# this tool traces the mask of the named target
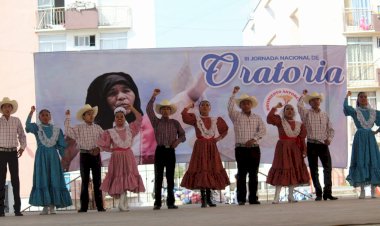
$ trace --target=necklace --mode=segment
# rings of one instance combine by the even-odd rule
[[[289,137],[297,137],[299,134],[301,130],[301,123],[296,121],[295,122],[295,127],[293,131],[288,121],[284,119],[282,119],[282,125],[286,135]]]
[[[376,112],[375,110],[371,108],[367,108],[357,107],[355,110],[357,114],[357,118],[363,128],[368,129],[372,128],[376,119]],[[370,119],[366,120],[362,113],[362,111],[364,111],[367,110],[369,111],[369,118]]]
[[[47,147],[52,147],[55,145],[56,145],[58,138],[60,129],[56,127],[52,126],[43,126],[47,128],[50,127],[52,127],[52,134],[50,138],[48,138],[44,130],[43,129],[41,124],[38,124],[38,133],[37,131],[38,137],[39,139],[42,144]]]

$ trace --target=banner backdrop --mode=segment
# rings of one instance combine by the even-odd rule
[[[134,140],[133,150],[139,164],[152,163],[154,158],[155,142],[150,122],[146,115],[146,107],[154,88],[160,88],[162,93],[157,97],[156,104],[167,98],[177,105],[178,110],[173,117],[180,121],[186,132],[186,142],[180,144],[176,150],[177,162],[189,162],[195,137],[194,128],[183,124],[180,113],[190,102],[206,99],[211,102],[211,116],[221,116],[228,123],[229,129],[228,134],[218,145],[222,159],[226,161],[234,161],[234,135],[233,126],[227,112],[227,104],[234,86],[241,86],[237,97],[244,93],[255,96],[260,103],[252,111],[261,116],[264,122],[270,109],[279,102],[292,104],[296,108],[297,102],[304,89],[313,92],[321,92],[326,96],[320,108],[327,112],[335,130],[335,136],[330,147],[333,167],[347,167],[347,132],[346,119],[343,114],[342,107],[346,92],[345,46],[273,46],[269,47],[218,47],[196,48],[142,49],[69,52],[35,53],[35,69],[37,109],[48,108],[51,112],[55,124],[63,129],[66,108],[72,111],[72,125],[79,123],[75,118],[75,114],[86,102],[100,107],[99,114],[96,120],[104,129],[112,127],[113,115],[106,114],[118,104],[112,101],[110,96],[116,96],[114,85],[124,79],[129,88],[125,91],[133,95],[127,100],[137,108],[141,107],[144,117],[141,134]],[[260,141],[261,155],[261,163],[272,163],[275,147],[278,137],[277,127],[266,124],[268,134]],[[102,153],[102,161],[107,164],[110,153]],[[71,169],[77,168],[77,164],[72,164]],[[127,80],[124,73],[132,76]],[[298,113],[296,120],[300,120]],[[306,108],[311,107],[305,103]],[[193,111],[198,112],[197,107]]]

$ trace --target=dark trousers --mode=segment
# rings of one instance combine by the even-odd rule
[[[155,153],[155,161],[154,165],[155,173],[155,201],[154,205],[161,206],[161,196],[162,184],[163,180],[164,168],[166,167],[167,190],[167,197],[166,202],[168,206],[173,205],[175,201],[174,196],[174,175],[176,159],[175,152],[175,148],[166,148],[163,146],[157,146]]]
[[[8,163],[11,179],[11,183],[13,188],[14,202],[14,211],[15,213],[19,213],[21,208],[20,191],[19,173],[18,162],[17,151],[8,152],[4,152],[0,151],[0,213],[4,213],[5,188],[5,183],[7,171],[7,165]]]
[[[88,209],[89,197],[89,193],[88,188],[90,177],[90,169],[92,172],[93,185],[95,202],[98,210],[103,210],[103,203],[102,192],[100,191],[101,179],[101,161],[100,154],[96,156],[86,153],[80,153],[80,172],[82,180],[80,200],[81,204],[81,210],[87,211]]]
[[[258,200],[257,192],[258,182],[258,171],[260,162],[261,154],[259,147],[252,147],[248,148],[244,147],[235,147],[235,156],[237,163],[237,170],[238,168],[237,177],[237,198],[238,202],[246,203],[246,197],[247,191],[246,186],[246,182],[247,172],[249,175],[249,202],[251,203]]]
[[[331,192],[332,182],[331,175],[332,169],[331,158],[329,150],[328,145],[322,144],[317,144],[308,142],[307,145],[307,151],[308,159],[310,170],[311,175],[315,190],[316,190],[316,196],[322,197],[322,189],[319,181],[318,164],[318,158],[319,158],[321,162],[323,167],[324,179],[324,186],[323,193],[326,195],[331,195],[332,191]]]

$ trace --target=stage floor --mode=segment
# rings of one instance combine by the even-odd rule
[[[152,211],[152,207],[132,207],[129,212],[120,212],[115,209],[106,210],[107,212],[99,213],[95,211],[90,211],[86,213],[77,213],[73,211],[58,211],[56,215],[48,215],[42,216],[37,212],[26,212],[23,217],[16,217],[12,214],[6,214],[6,217],[0,219],[0,224],[6,226],[14,226],[18,225],[29,226],[74,226],[78,225],[83,226],[114,226],[118,225],[139,226],[175,225],[186,226],[210,226],[214,225],[221,226],[229,225],[234,226],[247,225],[266,225],[270,226],[283,225],[380,225],[380,198],[373,199],[369,198],[362,200],[351,198],[340,198],[339,200],[333,201],[306,201],[289,204],[290,203],[273,204],[264,202],[260,205],[248,205],[242,206],[223,204],[219,204],[214,208],[200,208],[199,204],[181,206],[176,210],[168,210],[164,205],[161,210]]]

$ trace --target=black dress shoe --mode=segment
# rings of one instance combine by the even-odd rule
[[[253,204],[257,205],[261,204],[260,201],[257,200],[253,201],[252,201],[248,203],[252,205]]]
[[[106,209],[102,208],[103,209],[98,209],[98,212],[106,212]]]
[[[322,199],[322,197],[321,196],[317,196],[315,199],[315,201],[321,201]]]
[[[330,194],[328,195],[323,195],[323,199],[326,200],[328,199],[333,200],[337,200],[338,198],[333,196]]]
[[[240,201],[239,203],[238,201],[238,205],[243,206],[241,205],[245,205],[245,202]]]
[[[174,205],[168,205],[168,209],[178,209],[178,206]]]
[[[0,213],[0,217],[5,217],[5,213]]]
[[[155,205],[154,204],[153,210],[160,210],[161,206]]]
[[[217,205],[210,201],[208,201],[207,204],[209,207],[216,207]]]
[[[20,212],[15,212],[15,216],[22,216],[24,215]]]
[[[78,213],[84,213],[88,211],[86,210],[80,209],[79,208]]]

